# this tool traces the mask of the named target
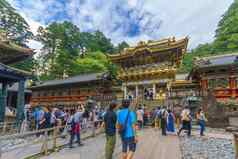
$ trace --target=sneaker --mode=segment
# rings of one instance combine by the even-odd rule
[[[79,143],[78,146],[83,146],[84,144],[83,143]]]

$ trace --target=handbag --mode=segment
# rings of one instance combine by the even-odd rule
[[[129,109],[128,111],[125,122],[123,122],[125,123],[121,125],[120,123],[119,125],[119,133],[122,139],[123,139],[125,134],[128,120],[130,112]]]

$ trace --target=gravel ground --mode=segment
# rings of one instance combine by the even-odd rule
[[[181,137],[180,140],[181,147],[182,153],[182,159],[235,159],[235,156],[234,147],[232,143],[232,140],[228,139],[216,138],[208,137],[210,138],[204,137],[199,137],[193,136],[191,137]]]

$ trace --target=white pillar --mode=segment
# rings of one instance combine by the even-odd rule
[[[153,99],[157,98],[156,97],[156,85],[157,84],[153,83]]]
[[[136,98],[138,98],[139,94],[138,90],[139,92],[138,87],[138,85],[136,85],[135,90],[136,88],[136,92],[135,95],[136,93]]]
[[[124,89],[124,99],[127,99],[127,86],[125,84]]]

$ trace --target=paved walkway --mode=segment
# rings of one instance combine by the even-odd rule
[[[156,131],[152,129],[147,129],[139,133],[140,137],[140,141],[139,141],[136,153],[134,158],[137,159],[181,159],[181,154],[179,146],[179,139],[175,136],[166,136],[166,137],[159,135],[161,133],[158,131]],[[104,151],[105,139],[104,135],[101,135],[96,138],[92,138],[87,140],[88,141],[84,141],[84,146],[82,147],[77,147],[73,149],[66,148],[57,153],[54,153],[49,156],[43,157],[41,158],[44,159],[63,159],[67,158],[72,159],[103,159],[104,157]],[[121,154],[120,153],[121,149],[120,140],[118,137],[117,142],[118,140],[115,152],[115,159],[119,159]]]
[[[11,150],[5,151],[7,152],[3,151],[2,157],[0,154],[0,159],[16,159],[16,155],[18,159],[25,159],[25,158],[39,153],[40,151],[41,153],[42,141],[45,139],[43,138],[35,138],[35,140],[30,140],[23,144],[18,145],[14,146]],[[57,141],[57,145],[63,145],[67,144],[69,140],[68,137],[66,138],[58,138]],[[87,133],[82,134],[82,138],[84,138],[89,136],[92,134],[91,130]],[[48,148],[52,148],[53,146],[53,141],[51,140],[49,141],[48,142]],[[38,142],[41,141],[40,143]],[[1,143],[0,145],[1,147]],[[96,137],[97,139],[97,136]]]
[[[142,137],[142,138],[138,145],[138,147],[137,151],[135,155],[135,159],[181,159],[181,155],[179,143],[179,139],[177,136],[173,135],[164,136],[160,135],[160,131],[155,131],[154,129],[150,129],[140,133]]]

